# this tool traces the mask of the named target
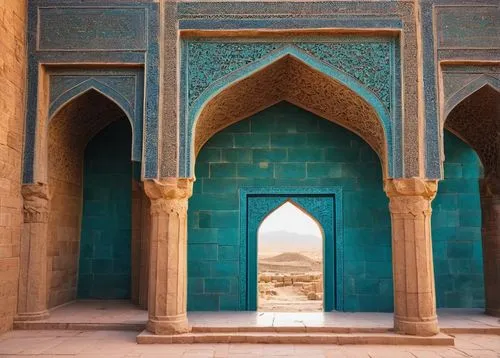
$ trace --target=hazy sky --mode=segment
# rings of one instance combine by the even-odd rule
[[[287,202],[268,216],[261,225],[259,229],[259,233],[263,233],[275,231],[284,231],[293,232],[299,234],[313,235],[322,238],[322,234],[318,225],[310,216],[306,214],[291,203]]]

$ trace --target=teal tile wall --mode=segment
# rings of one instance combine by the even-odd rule
[[[125,299],[130,298],[131,283],[131,184],[132,180],[131,145],[131,130],[128,121],[124,119],[112,123],[91,140],[86,147],[84,161],[83,196],[83,206],[77,298],[114,299]]]
[[[437,195],[432,204],[433,211],[432,218],[432,232],[435,278],[437,302],[437,307],[456,308],[484,307],[484,290],[481,235],[481,213],[479,189],[479,179],[482,174],[481,164],[474,150],[450,132],[445,131],[444,138],[445,161],[444,166],[444,179],[439,183]]]
[[[210,139],[200,152],[196,160],[194,194],[189,203],[188,244],[188,310],[238,310],[239,294],[238,282],[239,274],[239,204],[238,187],[294,186],[343,187],[344,214],[344,306],[346,311],[393,311],[392,286],[390,217],[388,211],[388,200],[383,191],[380,161],[374,152],[360,137],[345,129],[288,103],[282,102],[223,130]]]

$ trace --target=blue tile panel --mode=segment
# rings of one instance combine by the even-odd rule
[[[393,311],[390,218],[388,211],[388,200],[383,192],[381,164],[373,150],[358,136],[347,130],[288,103],[282,102],[220,132],[208,141],[198,155],[195,171],[197,180],[194,185],[194,194],[189,203],[188,246],[188,309],[212,311],[238,309],[242,290],[239,286],[240,272],[240,222],[236,219],[240,216],[239,188],[252,187],[340,187],[342,191],[343,209],[343,229],[344,311]]]
[[[434,263],[437,303],[438,307],[449,308],[459,308],[484,307],[484,289],[481,232],[481,213],[479,187],[479,180],[482,171],[480,161],[473,149],[449,132],[445,130],[444,137],[444,147],[446,160],[444,164],[444,179],[439,184],[438,193],[432,204],[433,209],[432,220],[432,230]]]
[[[77,297],[81,299],[125,299],[130,298],[131,281],[131,196],[132,164],[130,160],[131,127],[128,121],[124,119],[113,123],[107,127],[89,142],[85,151],[84,170],[83,208]]]

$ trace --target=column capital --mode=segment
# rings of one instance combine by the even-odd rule
[[[384,190],[389,198],[398,197],[403,197],[418,196],[430,200],[434,198],[437,192],[438,181],[418,178],[402,178],[400,179],[386,179],[384,183]]]
[[[192,194],[194,178],[168,178],[168,179],[156,180],[148,180],[144,181],[144,191],[151,201],[151,207],[150,211],[151,215],[158,215],[163,213],[178,212],[185,212],[187,209],[187,201]]]
[[[36,183],[34,184],[25,184],[22,186],[21,193],[23,197],[23,201],[24,223],[48,223],[49,211],[50,197],[48,184],[40,183]]]
[[[166,178],[159,180],[146,180],[143,182],[144,188],[146,194],[151,200],[166,199],[188,199],[191,197],[193,188],[194,178]]]

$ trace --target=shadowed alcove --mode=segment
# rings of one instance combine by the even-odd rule
[[[107,299],[129,299],[138,304],[143,303],[147,294],[147,279],[140,288],[139,278],[145,269],[145,263],[141,264],[141,257],[146,247],[140,230],[147,218],[142,209],[142,200],[138,200],[136,184],[138,167],[131,162],[132,131],[130,122],[123,110],[111,99],[95,90],[89,90],[68,102],[49,120],[47,138],[47,173],[49,189],[51,194],[48,233],[48,307],[52,307],[80,298]]]
[[[453,107],[447,110],[448,114],[443,127],[450,132],[444,134],[445,176],[439,192],[444,191],[461,194],[462,200],[456,203],[457,218],[452,225],[457,231],[455,238],[456,245],[448,247],[448,254],[469,259],[469,265],[463,268],[462,276],[458,278],[456,292],[451,292],[449,303],[443,295],[441,305],[444,301],[448,307],[483,307],[483,302],[487,313],[500,316],[500,292],[497,287],[500,277],[500,249],[498,213],[499,209],[498,198],[500,186],[500,126],[500,91],[486,83],[485,85],[468,93]],[[450,166],[455,161],[460,160],[460,172]],[[483,301],[481,277],[484,272],[484,301]],[[463,182],[460,186],[456,185],[459,180]],[[480,237],[483,245],[478,245]]]

